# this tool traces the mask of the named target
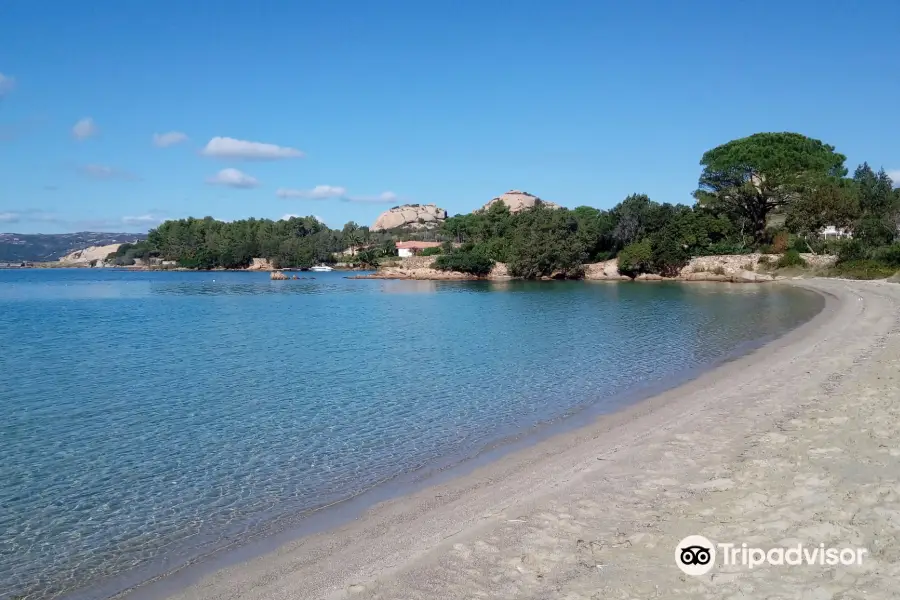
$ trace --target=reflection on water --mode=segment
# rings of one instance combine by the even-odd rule
[[[100,270],[0,271],[0,429],[0,597],[19,594],[33,599],[83,588],[136,569],[145,577],[311,508],[343,499],[384,481],[451,456],[469,455],[507,435],[589,406],[610,410],[636,385],[671,380],[688,370],[714,363],[748,342],[771,337],[812,316],[823,304],[817,295],[779,286],[685,285],[347,280],[338,273],[317,274],[316,280],[269,281],[267,273],[128,273]]]
[[[435,281],[419,280],[381,280],[380,291],[390,294],[405,294],[424,293],[428,294],[436,292],[439,288],[439,282]]]

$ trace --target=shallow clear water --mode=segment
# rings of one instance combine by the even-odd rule
[[[397,476],[454,457],[466,457],[511,434],[589,406],[612,410],[633,386],[674,381],[689,370],[711,365],[751,343],[771,338],[811,317],[823,304],[818,295],[779,286],[644,284],[411,282],[344,279],[339,273],[314,274],[315,280],[270,282],[266,273],[134,273],[100,270],[0,270],[0,596],[50,597],[90,588],[129,571],[162,572],[185,560],[241,538],[278,519],[348,497]]]

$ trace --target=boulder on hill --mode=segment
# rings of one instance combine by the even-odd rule
[[[401,228],[417,230],[422,229],[431,229],[439,227],[447,217],[447,211],[432,204],[421,205],[417,204],[408,204],[394,207],[380,215],[371,226],[371,231],[380,231]]]
[[[511,190],[506,193],[494,198],[487,203],[479,210],[484,211],[488,209],[493,205],[498,203],[502,203],[506,205],[511,213],[514,213],[533,208],[537,205],[541,205],[547,208],[554,209],[562,208],[554,203],[542,200],[538,197],[523,191],[515,190]]]

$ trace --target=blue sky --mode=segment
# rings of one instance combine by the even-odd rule
[[[508,189],[521,189],[567,206],[610,207],[632,192],[642,192],[661,202],[691,202],[703,151],[729,140],[761,131],[797,131],[826,141],[848,156],[849,168],[864,160],[890,171],[900,170],[900,73],[896,40],[900,25],[900,3],[891,1],[674,2],[439,0],[430,1],[125,0],[100,4],[73,0],[4,0],[0,8],[0,231],[53,232],[84,230],[144,231],[161,219],[209,215],[223,219],[315,214],[335,228],[350,220],[369,225],[380,212],[402,202],[435,203],[453,213],[468,212]]]

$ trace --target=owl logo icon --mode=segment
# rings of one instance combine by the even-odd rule
[[[714,567],[716,554],[714,544],[704,536],[692,535],[685,538],[678,543],[675,550],[675,560],[678,567],[686,574],[694,576],[700,576],[709,572]]]

